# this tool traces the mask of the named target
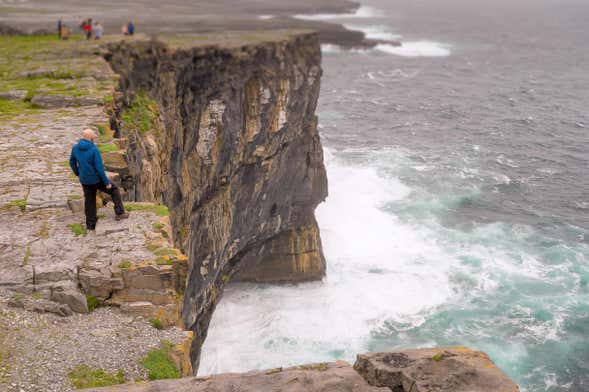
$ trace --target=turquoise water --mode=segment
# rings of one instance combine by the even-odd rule
[[[318,111],[329,182],[329,198],[316,210],[329,271],[324,281],[299,285],[233,285],[228,288],[214,316],[202,354],[201,374],[255,369],[341,359],[352,361],[358,352],[461,344],[485,351],[525,391],[589,391],[589,135],[587,131],[589,95],[589,52],[583,49],[589,41],[589,28],[583,15],[589,15],[589,3],[575,0],[447,1],[366,0],[363,10],[340,21],[381,39],[402,39],[403,50],[385,43],[370,51],[345,51],[332,46],[324,48],[322,89]]]

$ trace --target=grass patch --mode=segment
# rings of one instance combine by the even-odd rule
[[[163,324],[161,320],[157,318],[153,318],[149,320],[152,327],[156,329],[161,330],[163,329]]]
[[[69,372],[67,376],[70,381],[75,388],[80,389],[98,387],[110,386],[124,383],[125,379],[123,371],[119,369],[116,374],[109,373],[101,369],[94,369],[87,365],[78,365]]]
[[[95,310],[98,307],[99,303],[97,298],[93,295],[86,295],[87,303],[89,312],[91,312]]]
[[[162,256],[155,259],[156,264],[161,265],[169,265],[173,264],[172,261],[169,256],[165,255],[166,256]]]
[[[141,133],[145,133],[152,130],[156,127],[158,105],[155,101],[148,97],[146,93],[142,91],[136,94],[131,103],[130,107],[122,111],[121,116],[121,125],[123,129],[137,131]]]
[[[32,294],[32,298],[37,299],[35,300],[39,300],[43,298],[42,294],[39,292],[35,292]]]
[[[20,200],[15,200],[8,203],[3,206],[8,208],[13,207],[17,207],[22,211],[20,212],[24,212],[26,208],[26,200],[24,199],[18,199]]]
[[[72,195],[68,195],[67,198],[69,200],[78,200],[82,199],[82,196],[77,194],[70,194]]]
[[[87,230],[85,226],[79,223],[72,223],[74,224],[69,224],[67,225],[70,229],[74,235],[79,236],[83,236],[87,235]]]
[[[162,230],[164,228],[164,224],[157,222],[156,222],[152,224],[153,229],[157,231]]]
[[[114,144],[101,144],[98,146],[98,150],[102,153],[105,153],[110,152],[117,151],[120,149]]]
[[[442,359],[442,354],[440,353],[436,353],[432,358],[432,360],[436,362],[440,362],[443,358]]]
[[[175,249],[167,248],[160,248],[162,249],[158,249],[153,253],[157,256],[164,256],[169,255],[167,256],[177,255],[177,251]]]
[[[126,260],[122,261],[117,266],[122,269],[127,269],[131,267],[132,265],[132,263],[130,261]]]
[[[164,341],[161,345],[160,349],[149,351],[147,355],[140,363],[144,366],[148,373],[149,380],[169,379],[180,378],[180,372],[170,358],[169,353],[171,346],[170,342]]]
[[[127,203],[125,206],[125,210],[130,211],[147,211],[152,212],[158,216],[162,217],[170,215],[167,206],[163,205],[151,204]]]

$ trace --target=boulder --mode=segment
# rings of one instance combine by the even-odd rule
[[[58,303],[68,305],[70,309],[74,312],[79,313],[89,313],[89,311],[86,296],[77,290],[71,288],[67,289],[58,289],[53,291],[51,296],[51,300]]]
[[[354,368],[362,376],[372,385],[382,387],[388,387],[391,391],[406,392],[516,392],[520,390],[501,370],[497,368],[485,353],[464,347],[417,349],[392,352],[371,353],[358,355]]]
[[[129,175],[129,171],[126,157],[126,153],[123,151],[114,151],[110,152],[104,153],[102,155],[105,169],[110,172],[114,172],[118,174],[123,177]]]
[[[27,297],[21,298],[15,297],[10,300],[8,304],[14,307],[23,308],[28,311],[33,311],[39,313],[52,313],[64,317],[72,315],[72,311],[68,305],[58,303],[43,299],[34,299]]]

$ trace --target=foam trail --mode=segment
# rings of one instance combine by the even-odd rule
[[[384,41],[399,41],[402,37],[402,35],[396,34],[390,31],[390,29],[386,26],[363,26],[347,24],[343,26],[350,30],[360,31],[364,33],[366,38],[368,39]]]
[[[433,41],[422,40],[424,41],[403,42],[401,46],[397,46],[386,44],[380,44],[375,47],[375,50],[390,54],[406,57],[445,57],[451,55],[450,46],[449,45]]]
[[[329,199],[316,210],[329,269],[325,281],[291,286],[255,285],[247,284],[233,285],[228,288],[214,315],[203,350],[200,374],[247,370],[339,359],[353,360],[355,353],[366,351],[371,332],[380,327],[385,320],[395,320],[413,325],[423,323],[424,312],[446,301],[452,295],[447,277],[450,260],[434,241],[429,241],[420,233],[398,222],[394,216],[379,209],[384,202],[405,198],[411,190],[395,179],[382,179],[373,168],[352,167],[344,165],[326,152],[330,189]]]
[[[382,16],[381,12],[372,7],[366,6],[360,6],[354,13],[348,14],[300,14],[294,15],[294,18],[306,20],[328,20],[337,19],[360,18],[373,18]]]

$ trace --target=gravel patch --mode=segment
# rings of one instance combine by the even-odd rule
[[[0,390],[9,392],[38,391],[57,392],[74,390],[67,378],[67,373],[76,365],[85,364],[112,372],[122,369],[128,381],[146,379],[146,372],[139,363],[151,349],[158,348],[164,339],[176,345],[182,343],[185,338],[183,331],[175,327],[165,330],[157,330],[144,318],[123,314],[116,308],[102,307],[87,315],[77,314],[65,318],[50,314],[38,314],[7,306],[8,295],[3,292],[0,296]]]

